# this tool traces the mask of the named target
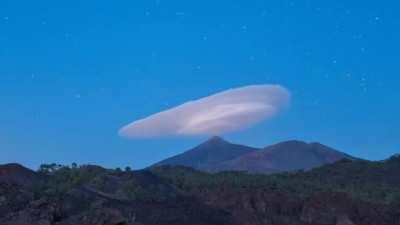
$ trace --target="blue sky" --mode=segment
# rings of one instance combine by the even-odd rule
[[[140,168],[180,152],[201,142],[208,137],[184,137],[128,140],[121,139],[117,134],[119,128],[129,122],[183,103],[231,88],[254,84],[281,84],[292,92],[292,102],[288,110],[271,121],[263,122],[248,130],[224,135],[227,140],[259,147],[290,139],[321,142],[356,156],[371,159],[383,159],[400,151],[400,108],[399,102],[400,69],[399,65],[400,39],[400,4],[396,1],[351,1],[226,1],[92,1],[15,1],[5,0],[0,3],[0,163],[18,162],[33,168],[44,162],[71,163],[96,163],[107,167],[128,166]]]

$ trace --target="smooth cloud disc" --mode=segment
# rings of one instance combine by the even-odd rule
[[[202,135],[217,135],[246,128],[266,119],[270,119],[288,105],[290,98],[290,94],[288,90],[281,86],[277,85],[253,85],[224,91],[210,96],[186,103],[171,109],[154,114],[146,118],[139,120],[133,122],[120,129],[119,133],[121,137],[131,138],[150,137],[173,136]]]

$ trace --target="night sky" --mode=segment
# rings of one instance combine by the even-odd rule
[[[289,108],[273,119],[260,123],[249,129],[221,135],[229,141],[260,147],[290,139],[321,142],[355,156],[373,160],[382,160],[400,151],[400,56],[400,3],[396,1],[323,1],[313,0],[291,1],[246,1],[242,0],[198,1],[149,0],[143,1],[33,1],[1,0],[0,8],[0,163],[17,162],[36,169],[39,164],[52,162],[67,164],[74,162],[99,164],[108,167],[125,167],[142,168],[167,157],[177,154],[207,139],[208,136],[123,139],[118,134],[118,130],[127,123],[190,101],[232,88],[258,84],[277,84],[286,87],[292,93]]]

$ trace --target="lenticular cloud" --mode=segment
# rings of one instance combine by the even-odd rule
[[[135,121],[120,129],[119,133],[121,137],[134,138],[170,136],[209,135],[217,135],[238,130],[243,129],[262,121],[271,118],[287,106],[290,100],[290,94],[288,90],[281,86],[277,85],[254,85],[228,90],[206,97],[193,101],[188,102],[174,108],[154,114],[146,118]]]

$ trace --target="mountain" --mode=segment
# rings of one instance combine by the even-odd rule
[[[225,161],[231,160],[243,155],[256,151],[258,149],[242,145],[234,144],[230,143],[219,137],[216,136],[203,143],[198,146],[183,153],[164,160],[152,166],[174,165],[178,165],[190,167],[201,170],[207,171],[211,168],[213,168],[218,164]]]
[[[214,137],[209,140],[192,149],[181,154],[167,159],[153,165],[153,167],[166,165],[177,166],[175,165],[185,166],[204,171],[210,172],[233,171],[247,171],[251,173],[274,173],[301,170],[307,170],[327,164],[335,162],[342,159],[356,159],[351,156],[324,145],[317,143],[307,143],[300,141],[289,141],[283,142],[261,149],[254,148],[242,145],[234,144],[228,142],[219,137]]]
[[[307,143],[300,141],[287,141],[280,143],[265,148],[261,150],[252,152],[238,157],[234,159],[219,163],[211,170],[216,171],[224,171],[228,170],[239,171],[246,171],[254,173],[272,173],[302,170],[307,170],[344,159],[356,159],[351,156],[319,143]]]

